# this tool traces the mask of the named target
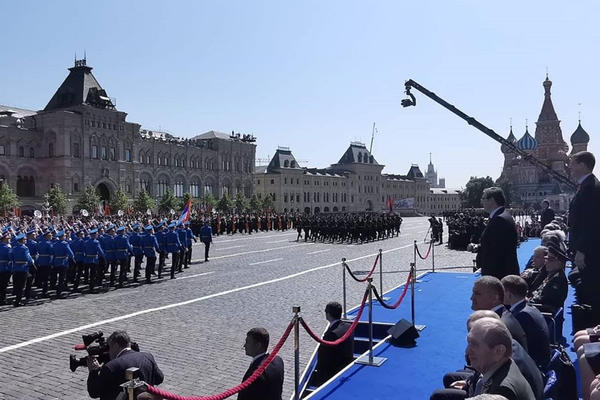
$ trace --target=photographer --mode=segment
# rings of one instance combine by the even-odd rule
[[[125,373],[126,369],[132,367],[137,367],[140,371],[140,379],[151,385],[157,385],[163,382],[164,377],[162,372],[157,365],[153,357],[150,353],[142,352],[138,352],[131,349],[131,342],[128,334],[124,331],[115,331],[108,337],[107,342],[109,349],[110,360],[101,366],[95,357],[88,357],[88,364],[89,374],[87,382],[87,386],[88,394],[93,398],[99,398],[102,400],[114,400],[123,391],[119,384],[126,382]]]

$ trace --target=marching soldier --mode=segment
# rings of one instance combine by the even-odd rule
[[[136,281],[140,271],[143,257],[144,253],[141,242],[142,236],[139,232],[139,224],[137,223],[132,226],[133,231],[129,237],[129,242],[133,250],[134,262],[134,282]]]
[[[165,265],[166,253],[167,255],[166,246],[166,236],[167,232],[165,230],[164,226],[164,222],[160,222],[156,227],[158,230],[155,235],[160,248],[159,255],[158,276],[159,280],[162,276],[162,272]]]
[[[177,231],[180,243],[181,244],[179,258],[178,271],[181,272],[182,270],[182,266],[187,269],[188,267],[188,263],[186,254],[187,252],[187,233],[182,222],[178,223]]]
[[[12,269],[12,249],[9,243],[10,239],[10,234],[8,230],[6,230],[0,234],[0,305],[4,305],[6,300],[6,291],[11,277]]]
[[[76,236],[70,245],[74,255],[76,274],[74,279],[72,291],[78,291],[78,287],[81,279],[83,275],[84,283],[89,283],[89,270],[85,266],[84,262],[85,258],[85,251],[84,230],[80,229],[76,232]]]
[[[52,241],[53,235],[52,231],[49,229],[44,232],[44,236],[38,243],[38,258],[37,263],[38,271],[37,269],[38,282],[42,290],[42,297],[47,297],[48,283],[52,266],[53,252],[54,254]]]
[[[140,237],[143,250],[144,254],[146,257],[146,266],[145,275],[146,283],[151,283],[151,276],[154,272],[155,265],[156,261],[156,252],[160,252],[160,248],[156,237],[153,232],[153,225],[148,225],[143,229],[146,231],[145,235]]]
[[[28,247],[30,254],[33,259],[35,264],[38,254],[37,241],[34,239],[36,231],[35,229],[31,229],[26,232],[27,237],[26,246]],[[31,288],[34,281],[37,281],[37,268],[35,267],[29,269],[29,273],[27,277],[26,287],[25,291],[26,299],[28,299],[31,292]]]
[[[186,238],[186,249],[187,247],[186,256],[186,268],[190,265],[192,261],[191,256],[192,258],[192,240],[197,243],[197,239],[192,230],[190,227],[190,222],[186,221],[184,224],[186,228],[185,229],[187,235]]]
[[[179,257],[181,245],[178,234],[175,229],[176,229],[176,222],[171,222],[168,226],[171,230],[168,231],[166,235],[166,252],[171,254],[172,259],[171,266],[170,278],[173,279],[175,278],[175,271],[179,264]]]
[[[125,226],[121,226],[116,230],[117,234],[113,239],[114,252],[115,264],[119,264],[119,280],[118,285],[120,288],[127,279],[127,274],[129,266],[129,256],[134,253],[128,238],[125,234]],[[137,282],[137,275],[134,269],[134,282]]]
[[[96,284],[102,285],[102,280],[104,273],[99,261],[105,259],[105,254],[97,237],[98,229],[93,229],[89,231],[90,238],[84,242],[84,260],[85,268],[89,270],[89,286],[91,291],[94,292]]]
[[[16,244],[12,250],[13,266],[13,290],[15,297],[13,307],[20,307],[24,288],[25,288],[30,268],[35,268],[33,259],[30,254],[28,247],[25,244],[25,234],[21,233],[15,237]],[[29,297],[29,293],[25,293],[27,300]]]
[[[57,297],[61,297],[62,291],[66,289],[66,276],[69,265],[69,260],[74,260],[74,255],[68,242],[64,240],[65,232],[61,230],[56,235],[57,240],[53,247],[53,268],[56,272],[58,279],[57,291],[56,293]]]
[[[208,220],[204,220],[204,225],[200,230],[199,234],[201,242],[204,243],[205,247],[205,262],[209,262],[209,251],[210,245],[212,242],[212,229],[210,225]]]

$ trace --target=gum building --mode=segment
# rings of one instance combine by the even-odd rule
[[[76,60],[68,75],[43,110],[35,111],[0,105],[0,180],[14,189],[19,197],[23,212],[39,209],[44,200],[43,196],[53,184],[59,184],[68,195],[72,206],[86,185],[93,185],[104,202],[108,201],[119,187],[130,197],[134,197],[143,189],[157,199],[171,189],[178,198],[188,192],[195,198],[209,193],[218,198],[225,193],[236,195],[239,191],[251,197],[255,155],[255,139],[252,135],[230,134],[211,131],[189,138],[178,137],[168,133],[144,129],[137,123],[127,121],[127,113],[117,109],[115,102],[97,80],[85,60]]]

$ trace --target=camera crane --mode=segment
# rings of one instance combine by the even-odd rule
[[[565,185],[572,189],[576,189],[578,185],[559,172],[554,170],[549,166],[532,155],[520,149],[511,142],[499,135],[493,130],[487,127],[472,117],[466,114],[434,93],[430,91],[411,79],[405,82],[405,92],[410,98],[401,100],[402,107],[416,106],[416,98],[411,92],[411,88],[414,88],[464,120],[470,125],[476,128],[495,140],[508,148],[511,152],[515,153],[528,162],[541,169],[560,183]]]

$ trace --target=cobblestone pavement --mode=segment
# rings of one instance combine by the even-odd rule
[[[369,271],[379,249],[383,250],[384,291],[406,282],[408,266],[413,257],[413,240],[417,240],[423,254],[428,248],[423,242],[428,226],[427,218],[405,218],[400,237],[360,245],[332,244],[296,242],[296,231],[272,232],[215,238],[210,263],[196,262],[174,280],[164,279],[152,285],[131,286],[98,294],[84,294],[62,300],[40,302],[16,309],[0,306],[0,399],[86,399],[87,369],[81,368],[72,374],[68,367],[68,358],[74,344],[81,342],[81,335],[100,329],[108,334],[117,329],[125,329],[140,346],[141,350],[153,353],[166,378],[161,388],[183,395],[207,395],[220,392],[239,383],[251,360],[244,352],[242,347],[247,329],[262,325],[271,333],[271,347],[278,340],[292,317],[292,306],[299,305],[306,321],[317,331],[325,329],[324,306],[330,300],[342,301],[340,258],[345,257],[353,271]],[[473,255],[469,253],[452,251],[443,246],[435,246],[435,268],[446,266],[466,266],[471,270]],[[293,390],[293,357],[292,340],[288,340],[280,352],[285,364],[284,398],[289,398]],[[300,340],[301,368],[306,364],[316,344],[303,332]],[[364,291],[364,284],[348,282],[348,307],[357,305]],[[430,259],[418,262],[418,269],[430,268]],[[194,246],[194,259],[199,259],[204,247]]]

